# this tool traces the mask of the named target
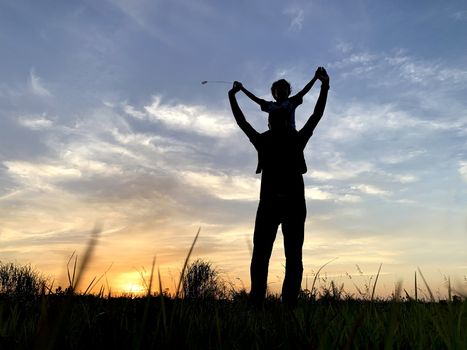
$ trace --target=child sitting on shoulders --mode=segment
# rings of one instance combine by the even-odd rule
[[[271,87],[271,93],[275,100],[276,101],[267,101],[257,97],[249,91],[240,83],[241,89],[250,99],[260,105],[262,111],[270,113],[278,109],[286,110],[288,115],[288,124],[294,129],[296,129],[295,118],[295,110],[301,103],[302,105],[304,95],[309,92],[317,79],[316,74],[303,89],[293,96],[289,97],[291,93],[291,85],[284,78],[274,82]]]

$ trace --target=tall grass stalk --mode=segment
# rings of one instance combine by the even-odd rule
[[[88,286],[84,291],[82,294],[85,295],[92,291],[92,290],[100,281],[110,270],[113,265],[113,263],[111,263],[106,271],[100,276],[96,280],[96,276],[94,277],[88,285]],[[104,286],[101,286],[99,293],[103,292]]]
[[[435,299],[433,294],[430,288],[421,271],[419,267],[417,268],[420,275],[427,289],[430,296],[430,300],[433,302],[435,302]]]
[[[371,297],[371,301],[375,300],[374,299],[374,296],[377,283],[380,272],[381,271],[382,263],[381,263],[378,270],[375,280],[372,291]]]
[[[177,287],[175,295],[175,298],[178,298],[179,296],[181,285],[182,287],[183,280],[185,273],[186,268],[188,264],[189,259],[191,255],[197,240],[200,233],[201,228],[199,228],[196,234],[191,246],[185,259],[183,267],[181,272],[179,281]]]
[[[450,276],[448,276],[448,298],[449,302],[452,302],[451,284],[450,280]]]
[[[158,269],[159,291],[159,295],[161,307],[162,320],[163,326],[164,338],[167,339],[168,332],[167,325],[167,317],[166,313],[164,297],[162,285],[162,282],[159,267]]]
[[[80,267],[79,267],[75,283],[72,287],[72,290],[75,291],[79,284],[92,258],[92,255],[98,242],[98,237],[101,231],[101,225],[97,222],[94,228],[91,233],[84,256],[82,258]]]
[[[326,266],[332,262],[338,259],[338,257],[335,257],[321,266],[318,270],[314,277],[311,290],[311,294],[314,295],[315,285],[317,279],[321,270]]]
[[[414,276],[414,280],[415,296],[415,301],[418,301],[418,293],[417,278],[417,273],[415,270]]]

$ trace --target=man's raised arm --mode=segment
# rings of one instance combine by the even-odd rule
[[[312,136],[313,132],[323,115],[326,104],[329,87],[329,77],[326,71],[323,67],[319,67],[317,71],[316,76],[322,83],[320,93],[314,109],[313,114],[309,118],[299,133],[304,136],[305,145],[311,136]]]
[[[228,93],[230,105],[235,119],[238,125],[242,130],[246,134],[250,140],[259,134],[247,121],[245,117],[239,106],[235,95],[241,88],[241,84],[235,81],[232,88]]]

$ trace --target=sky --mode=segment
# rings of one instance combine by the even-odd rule
[[[326,67],[331,79],[326,111],[304,153],[309,171],[304,175],[308,213],[305,232],[303,288],[309,287],[318,268],[332,260],[321,272],[320,286],[335,281],[357,296],[371,283],[382,263],[377,289],[378,296],[390,295],[399,280],[409,295],[414,295],[414,273],[419,267],[437,297],[445,295],[448,278],[457,290],[467,290],[467,38],[467,3],[463,1],[238,1],[234,2],[177,0],[1,1],[0,7],[0,261],[31,265],[57,284],[66,285],[66,265],[74,250],[80,259],[95,225],[102,228],[84,281],[104,275],[100,283],[116,292],[139,292],[155,257],[165,288],[173,289],[195,234],[201,229],[192,257],[210,261],[227,281],[249,289],[249,267],[255,214],[259,198],[260,175],[255,174],[257,153],[235,123],[226,97],[230,84],[210,83],[202,85],[200,81],[240,81],[260,98],[271,99],[270,84],[285,77],[297,92],[312,78],[318,65]],[[272,292],[279,292],[284,272],[282,235],[279,229],[270,266],[269,287]],[[245,96],[237,97],[248,120],[258,131],[267,131],[267,115]],[[301,127],[313,111],[320,84],[316,83],[296,112],[297,129]]]

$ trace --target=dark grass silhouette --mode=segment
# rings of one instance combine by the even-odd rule
[[[187,270],[182,282],[183,294],[184,298],[189,299],[209,299],[214,300],[224,299],[228,296],[227,286],[221,278],[218,270],[212,266],[212,263],[199,259],[198,259],[187,266]]]
[[[10,263],[4,263],[0,261],[0,295],[7,295],[18,299],[35,297],[36,296],[42,294],[47,287],[47,279],[29,265],[23,266],[9,262]]]

